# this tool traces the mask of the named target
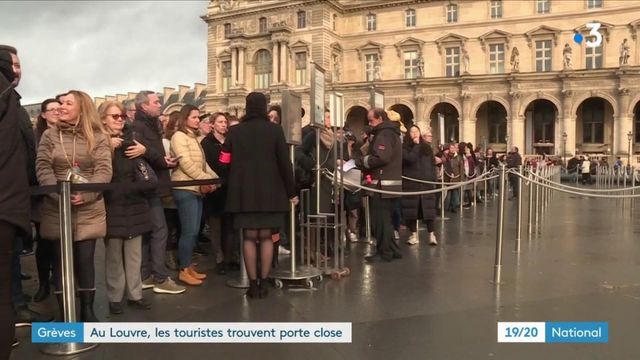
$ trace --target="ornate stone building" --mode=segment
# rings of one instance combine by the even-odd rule
[[[399,112],[406,124],[417,123],[421,128],[432,127],[435,141],[469,141],[503,151],[509,146],[517,146],[525,153],[571,154],[578,152],[620,155],[626,159],[630,147],[640,151],[640,59],[638,29],[640,25],[640,2],[623,0],[373,0],[367,1],[347,0],[220,0],[211,2],[204,19],[208,24],[208,89],[205,103],[208,111],[221,110],[242,114],[245,94],[255,89],[269,94],[273,103],[279,102],[281,90],[287,88],[302,93],[306,110],[309,106],[310,60],[326,69],[326,90],[344,94],[347,124],[356,130],[364,126],[373,88],[385,93],[385,107]],[[586,47],[586,42],[597,42],[588,23],[600,23],[601,46]],[[445,117],[444,139],[439,139],[438,113]]]

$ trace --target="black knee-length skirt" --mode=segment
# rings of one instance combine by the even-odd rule
[[[278,212],[251,212],[249,213],[238,213],[234,214],[233,225],[234,229],[279,229],[283,227],[286,213]]]

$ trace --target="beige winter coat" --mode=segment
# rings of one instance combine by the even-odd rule
[[[73,149],[74,137],[73,130],[68,124],[61,122],[59,126],[46,130],[42,136],[37,155],[36,164],[37,177],[40,185],[54,185],[60,180],[64,180],[70,167],[69,162],[73,162]],[[110,183],[112,176],[112,162],[109,140],[104,134],[95,133],[95,143],[93,151],[89,155],[87,142],[83,135],[78,132],[76,136],[76,150],[75,161],[80,169],[80,174],[91,183]],[[82,192],[84,204],[77,206],[72,205],[73,240],[77,241],[104,237],[106,233],[106,212],[102,193],[90,192]],[[41,210],[41,235],[44,239],[59,240],[60,236],[59,198],[57,194],[52,194],[44,198]],[[64,145],[64,152],[60,140],[61,131]]]
[[[171,138],[171,152],[177,156],[182,156],[177,167],[173,171],[171,175],[171,181],[178,181],[218,179],[217,174],[210,168],[206,162],[203,149],[197,139],[197,135],[193,132],[185,133],[181,131],[177,131]],[[179,187],[175,189],[185,190],[200,194],[199,186],[192,186],[188,187]]]

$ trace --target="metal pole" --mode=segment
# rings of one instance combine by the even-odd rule
[[[533,188],[534,184],[530,180],[528,190],[528,200],[529,204],[528,219],[528,230],[529,240],[531,240],[532,229],[533,219],[533,195],[534,193]],[[532,169],[533,168],[529,167],[528,176],[529,180],[533,179],[532,173]]]
[[[444,162],[442,165],[441,184],[441,201],[440,199],[441,205],[441,220],[446,220],[445,215],[445,193],[444,170]]]
[[[483,174],[484,178],[483,183],[484,181],[484,202],[483,204],[485,208],[487,207],[487,203],[489,198],[488,193],[489,193],[488,188],[488,184],[487,177],[486,172],[487,174],[487,170],[486,166],[485,166]]]
[[[63,304],[62,309],[64,322],[69,323],[76,323],[75,291],[73,249],[72,205],[71,204],[71,181],[67,179],[58,183],[60,222],[60,250],[62,273],[62,294]],[[41,348],[41,352],[50,355],[73,355],[90,350],[98,346],[98,344],[82,343],[54,343],[47,344]]]
[[[518,202],[517,217],[516,240],[516,247],[515,251],[520,252],[522,225],[522,194],[523,186],[522,177],[518,175],[518,183],[517,185],[519,189],[519,195],[517,200]],[[523,166],[519,164],[518,170],[519,174],[523,176]]]
[[[320,129],[316,127],[316,144],[315,148],[316,156],[316,179],[315,183],[316,189],[316,214],[320,214],[320,183],[321,179],[320,158],[320,148],[321,144],[320,135]]]
[[[631,167],[631,193],[632,197],[630,198],[630,202],[631,216],[633,216],[634,201],[635,199],[634,194],[635,196],[635,171],[634,167]]]
[[[370,208],[370,200],[369,196],[364,196],[363,201],[364,199],[365,215],[365,222],[366,238],[367,242],[371,244],[372,243],[371,234],[371,229]]]
[[[240,231],[240,268],[239,273],[237,278],[228,280],[226,283],[227,286],[234,288],[249,288],[249,281],[245,265],[243,245],[244,243],[244,232],[242,228]]]
[[[292,274],[295,273],[296,267],[296,215],[296,206],[292,203],[290,203],[290,229],[289,227],[290,235],[290,240],[291,261],[290,270]],[[290,159],[292,164],[292,168],[295,169],[295,150],[295,145],[290,145]],[[293,175],[295,178],[295,170]],[[274,254],[274,256],[278,256],[278,254]]]
[[[493,280],[494,284],[499,284],[501,281],[502,252],[504,229],[505,186],[505,177],[506,169],[504,164],[502,164],[500,170],[499,186],[500,192],[497,216],[496,241],[495,259],[494,268],[494,275]]]
[[[536,184],[535,189],[535,198],[536,196],[535,205],[536,210],[535,215],[535,223],[536,233],[539,233],[539,228],[540,202],[540,185]],[[540,169],[538,164],[535,173],[537,174],[535,175],[540,175]],[[541,178],[537,177],[535,178],[539,179]]]

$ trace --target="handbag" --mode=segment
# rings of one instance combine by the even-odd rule
[[[142,183],[154,183],[158,182],[158,178],[156,173],[147,161],[142,158],[137,158],[133,160],[135,165],[135,182]]]

